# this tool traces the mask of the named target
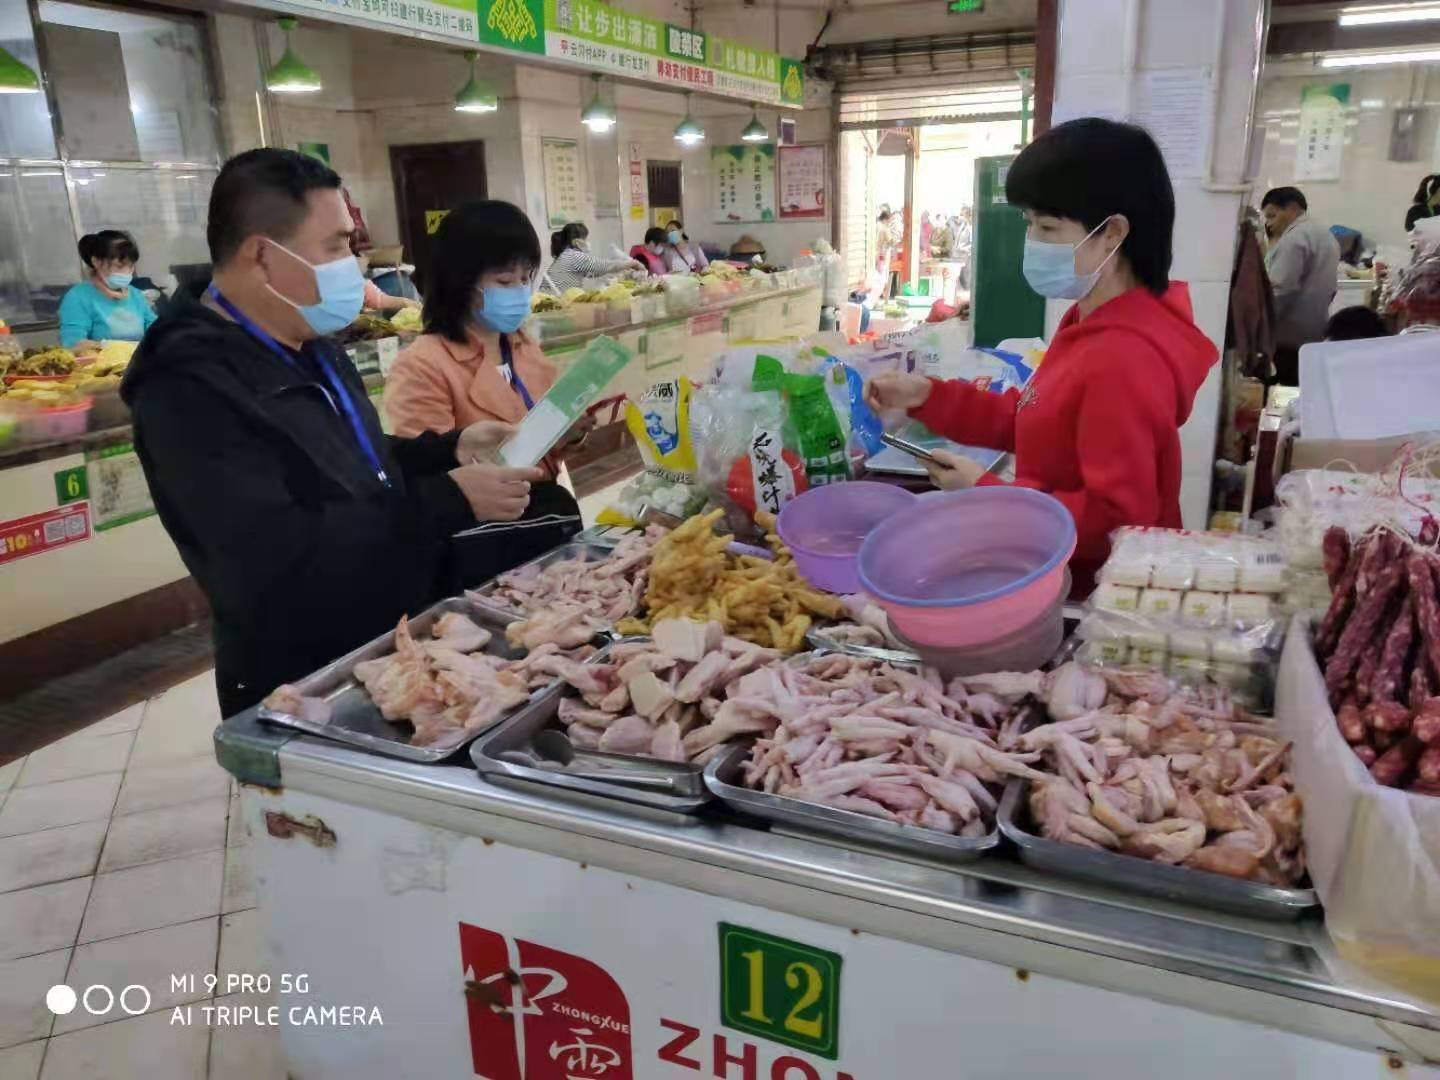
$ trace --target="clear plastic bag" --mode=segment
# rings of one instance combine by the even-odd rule
[[[751,517],[758,509],[777,514],[783,505],[808,488],[804,463],[796,447],[787,441],[786,406],[779,390],[753,390],[742,387],[715,385],[697,390],[691,400],[691,415],[700,484],[711,498],[722,505],[738,507]]]

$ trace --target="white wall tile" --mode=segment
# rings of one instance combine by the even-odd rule
[[[1228,282],[1231,274],[1240,205],[1239,196],[1207,192],[1197,179],[1174,181],[1177,208],[1172,278],[1189,282]]]
[[[1132,2],[1144,4],[1145,0],[1061,0],[1057,30],[1058,46],[1057,75],[1068,77],[1072,73],[1118,71],[1122,61],[1122,44],[1120,28],[1125,25],[1127,10]]]

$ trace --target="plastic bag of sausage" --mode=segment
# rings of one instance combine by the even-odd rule
[[[1292,765],[1295,787],[1304,801],[1303,832],[1310,874],[1325,909],[1326,926],[1339,964],[1435,1005],[1440,1002],[1440,806],[1440,798],[1380,785],[1341,734],[1312,646],[1309,619],[1296,616],[1280,662],[1276,688],[1275,721],[1285,738],[1293,743]]]

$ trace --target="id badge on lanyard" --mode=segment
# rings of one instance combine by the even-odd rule
[[[501,334],[500,339],[500,348],[502,360],[502,371],[513,388],[517,391],[527,411],[533,410],[534,403],[514,364],[512,348],[508,336]]]
[[[390,481],[351,395],[339,378],[328,358],[317,350],[314,360],[328,386],[320,386],[333,410],[346,419],[359,446],[379,481],[386,487],[390,487]],[[208,290],[209,295],[239,326],[276,355],[290,368],[303,375],[307,374],[300,366],[294,353],[282,345],[235,306],[212,284]]]

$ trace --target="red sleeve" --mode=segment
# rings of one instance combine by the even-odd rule
[[[1139,359],[1134,352],[1109,348],[1103,353],[1096,351],[1084,359],[1091,377],[1078,409],[1076,441],[1082,485],[1076,490],[1056,491],[1017,479],[1017,484],[1046,491],[1068,507],[1077,524],[1077,545],[1073,559],[1082,563],[1102,563],[1109,553],[1109,534],[1121,525],[1156,522],[1161,519],[1158,467],[1163,430],[1174,428],[1174,389],[1172,379],[1157,377],[1139,380],[1133,376]],[[1004,483],[988,475],[980,483]],[[1161,369],[1158,356],[1153,365],[1138,366]]]
[[[927,403],[909,413],[934,433],[962,444],[1013,452],[1015,445],[1015,418],[1021,391],[1015,388],[1000,394],[990,393],[962,380],[931,380],[932,391]]]

